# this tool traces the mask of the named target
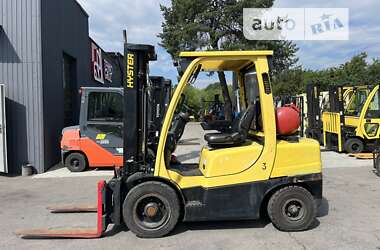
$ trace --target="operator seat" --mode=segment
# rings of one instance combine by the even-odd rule
[[[237,122],[237,127],[230,133],[211,133],[205,134],[204,138],[208,143],[209,147],[225,147],[238,146],[244,143],[248,135],[248,133],[252,123],[254,120],[257,112],[255,103],[248,106],[248,107],[240,118]]]

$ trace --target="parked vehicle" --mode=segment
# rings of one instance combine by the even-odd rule
[[[88,168],[109,167],[123,167],[123,97],[124,93],[123,88],[86,87],[80,89],[81,95],[81,104],[79,125],[70,127],[64,128],[62,132],[61,147],[61,157],[63,165],[73,172],[81,172]],[[171,81],[157,76],[150,77],[147,97],[149,104],[146,111],[148,113],[149,143],[157,139],[156,134],[161,128],[164,115],[171,97]]]

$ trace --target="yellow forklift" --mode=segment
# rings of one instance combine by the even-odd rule
[[[327,149],[332,149],[342,153],[343,151],[354,154],[358,154],[364,151],[372,151],[380,135],[379,127],[380,123],[379,90],[379,85],[374,86],[369,86],[351,87],[347,88],[342,86],[330,86],[329,93],[329,110],[322,113],[323,133],[324,143]]]
[[[125,43],[125,64],[127,77],[124,88],[124,167],[115,171],[115,176],[108,182],[102,181],[98,182],[97,227],[92,229],[46,229],[22,230],[17,233],[25,237],[60,238],[94,238],[101,237],[109,224],[120,225],[125,223],[128,228],[139,237],[151,238],[166,236],[181,221],[250,220],[267,214],[276,228],[285,231],[297,231],[309,229],[316,218],[318,201],[322,198],[322,179],[320,149],[318,142],[311,139],[278,137],[276,131],[276,123],[268,60],[272,55],[272,51],[228,51],[184,52],[180,54],[180,69],[182,77],[173,95],[165,116],[157,145],[147,145],[147,128],[145,91],[150,59],[155,57],[154,46]],[[180,100],[186,86],[193,83],[201,71],[231,71],[237,74],[241,92],[242,115],[239,119],[237,128],[229,133],[209,133],[204,136],[208,145],[202,148],[199,162],[195,164],[174,163],[169,159],[176,148],[177,140],[173,127],[178,127],[175,123]],[[68,212],[89,211],[85,208],[63,206],[52,210]]]
[[[356,107],[362,103],[364,103],[370,93],[373,86],[369,86],[364,85],[360,86],[351,86],[343,87],[343,95],[344,107],[346,114],[350,114],[351,113],[356,112],[358,111],[354,110],[358,108]]]

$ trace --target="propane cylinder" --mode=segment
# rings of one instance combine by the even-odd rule
[[[286,136],[287,135],[291,135],[298,131],[297,130],[300,126],[300,110],[294,104],[290,104],[283,107],[276,108],[276,122],[277,134]]]

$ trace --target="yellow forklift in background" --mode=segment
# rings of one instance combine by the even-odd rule
[[[324,144],[327,149],[332,149],[342,153],[343,151],[354,154],[358,154],[364,151],[372,151],[374,148],[380,136],[379,126],[380,122],[379,89],[379,85],[373,86],[347,87],[339,86],[330,86],[329,93],[329,111],[322,112],[323,134]]]
[[[345,113],[348,114],[357,112],[356,109],[359,104],[360,106],[360,103],[364,103],[371,91],[372,86],[361,85],[363,86],[348,86],[343,88],[344,92],[343,93],[343,97]]]
[[[184,52],[180,54],[180,65],[181,79],[173,95],[164,119],[162,129],[158,132],[159,139],[155,145],[147,143],[146,95],[147,75],[151,58],[155,58],[154,46],[129,44],[125,43],[126,78],[124,89],[124,167],[116,171],[114,177],[109,182],[101,181],[98,185],[98,223],[95,229],[48,229],[19,231],[18,234],[28,237],[94,238],[102,236],[109,224],[120,225],[125,223],[130,230],[138,236],[149,238],[166,236],[181,221],[247,220],[260,218],[263,214],[267,214],[276,228],[285,231],[297,231],[309,229],[316,218],[318,201],[322,198],[322,176],[320,150],[319,144],[315,140],[296,137],[277,136],[275,111],[273,100],[268,60],[272,55],[272,51],[226,51]],[[195,164],[174,163],[169,159],[176,148],[178,141],[174,132],[176,112],[180,107],[179,102],[186,87],[194,82],[201,71],[231,71],[237,73],[240,90],[242,114],[238,119],[236,128],[228,133],[209,133],[204,136],[208,145],[200,149],[200,161]],[[81,211],[80,206],[71,208],[65,207],[67,211]]]

